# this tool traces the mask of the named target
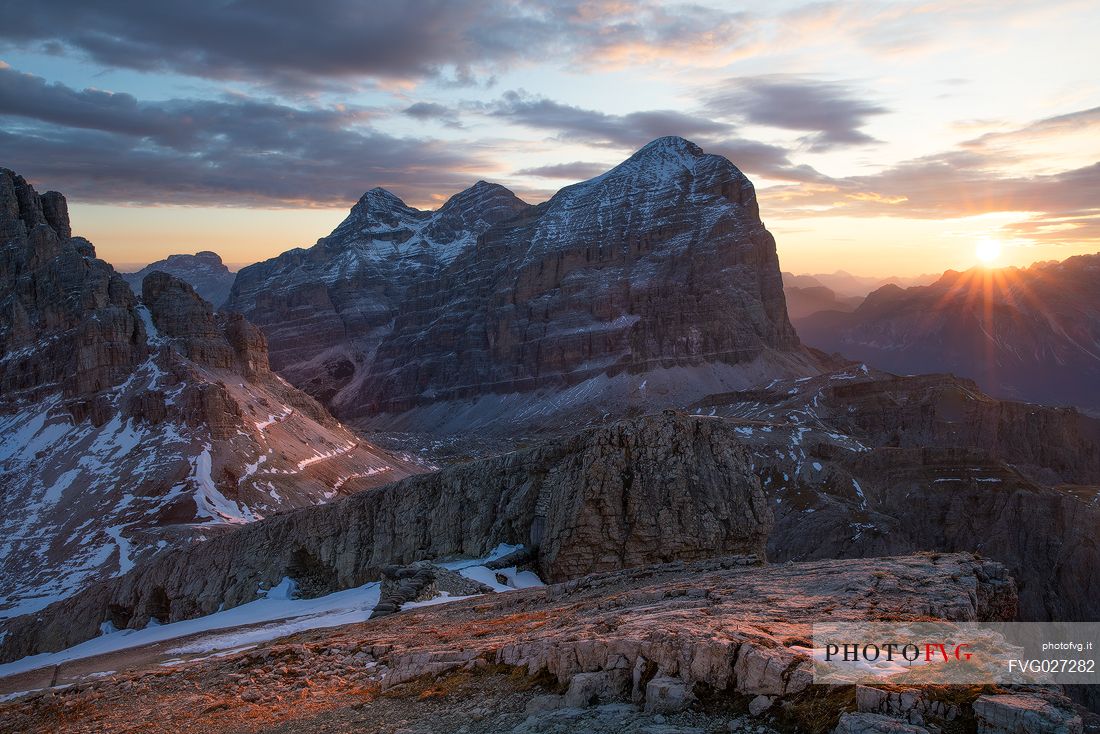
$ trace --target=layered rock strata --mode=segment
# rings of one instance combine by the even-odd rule
[[[672,136],[654,141],[606,174],[566,188],[539,206],[526,206],[501,187],[480,183],[433,213],[417,211],[382,189],[368,192],[340,227],[309,250],[296,250],[240,271],[228,304],[268,331],[274,366],[296,384],[329,403],[339,415],[371,425],[450,432],[475,425],[506,432],[508,425],[545,421],[575,409],[620,415],[634,402],[653,409],[724,388],[743,387],[770,376],[814,373],[817,363],[802,347],[787,317],[774,239],[763,225],[753,185],[731,162]]]
[[[941,375],[900,377],[857,366],[809,379],[776,381],[767,387],[743,393],[712,396],[699,402],[692,410],[731,421],[740,440],[748,447],[777,521],[767,547],[771,559],[865,557],[926,551],[975,551],[1004,563],[1021,584],[1020,608],[1023,620],[1090,621],[1100,616],[1100,547],[1094,534],[1100,519],[1100,422],[1072,410],[994,400],[980,391],[972,381]]]
[[[30,617],[8,621],[0,648],[4,660],[64,647],[96,635],[105,620],[120,628],[187,619],[247,602],[285,578],[309,580],[310,594],[327,593],[378,579],[385,566],[459,554],[480,558],[501,543],[536,546],[535,566],[544,580],[554,581],[596,572],[677,559],[691,560],[729,553],[762,553],[772,522],[761,488],[732,429],[719,422],[668,413],[613,424],[542,446],[410,478],[321,507],[273,517],[194,546],[166,554]]]

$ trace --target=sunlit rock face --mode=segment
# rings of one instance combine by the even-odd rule
[[[1100,298],[1100,254],[1071,257],[1061,262],[1037,263],[1027,268],[975,269],[964,272],[949,271],[932,285],[902,289],[891,284],[872,292],[853,313],[820,312],[799,321],[799,333],[807,344],[898,373],[950,372],[976,380],[988,392],[996,396],[1050,404],[1073,405],[1100,412]]]
[[[145,278],[140,300],[109,264],[96,258],[91,242],[72,236],[64,197],[54,191],[40,196],[21,176],[0,168],[0,482],[4,510],[0,522],[0,617],[36,609],[102,578],[125,571],[160,550],[280,511],[324,502],[345,493],[405,476],[417,468],[363,443],[313,400],[270,372],[264,335],[238,314],[219,316],[188,284],[169,274],[154,271]]]
[[[500,187],[480,183],[432,214],[411,209],[383,190],[368,191],[344,224],[310,250],[297,250],[241,271],[228,304],[267,330],[274,368],[345,415],[372,424],[441,428],[440,412],[466,411],[464,425],[562,410],[563,405],[591,403],[595,391],[611,410],[621,410],[631,397],[652,407],[673,403],[683,395],[743,386],[769,376],[811,372],[814,368],[787,318],[774,240],[761,222],[753,184],[730,162],[678,137],[657,139],[604,175],[566,188],[539,206],[525,206]]]

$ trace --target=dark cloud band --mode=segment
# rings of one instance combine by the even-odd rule
[[[50,187],[86,201],[105,202],[254,205],[327,205],[356,200],[365,188],[376,185],[389,187],[414,201],[428,201],[436,192],[460,190],[494,165],[490,161],[432,139],[394,137],[370,128],[368,112],[354,109],[300,108],[256,99],[140,101],[128,95],[87,90],[79,91],[7,68],[0,68],[0,160]]]
[[[555,58],[598,60],[642,50],[650,55],[734,47],[745,35],[748,24],[742,15],[693,5],[673,6],[651,0],[624,4],[607,0],[575,2],[549,0],[454,2],[450,0],[314,0],[308,4],[291,0],[191,0],[185,3],[136,0],[60,0],[22,5],[17,12],[5,13],[0,32],[0,46],[48,48],[52,53],[76,53],[104,66],[149,71],[168,71],[211,79],[232,79],[306,91],[338,80],[446,78],[460,82],[473,80],[477,71]]]

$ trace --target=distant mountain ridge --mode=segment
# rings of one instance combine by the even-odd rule
[[[1052,404],[1067,404],[1100,411],[1100,287],[1100,254],[1075,256],[1061,262],[1041,262],[1026,268],[972,269],[964,272],[948,271],[931,285],[904,289],[889,284],[875,291],[852,313],[822,312],[798,321],[799,332],[807,344],[897,373],[948,372],[975,379],[985,390],[996,396]]]
[[[901,287],[910,287],[929,284],[940,278],[939,274],[933,273],[910,276],[894,276],[884,277],[855,275],[839,269],[831,273],[807,274],[782,273],[785,287],[811,288],[816,287],[825,287],[834,292],[841,298],[862,298],[878,288],[891,284]]]
[[[330,405],[337,414],[373,426],[448,430],[447,424],[488,426],[585,409],[596,414],[624,409],[631,400],[654,407],[714,391],[745,386],[773,376],[813,373],[818,367],[799,342],[787,316],[774,240],[761,221],[753,185],[733,164],[679,137],[654,140],[608,173],[565,188],[539,206],[527,205],[502,186],[482,182],[454,196],[436,212],[416,211],[382,188],[366,192],[343,224],[309,250],[294,250],[241,270],[226,305],[264,328],[271,344],[273,366],[294,383]]]
[[[235,276],[222,261],[221,257],[213,251],[201,251],[194,254],[174,254],[148,265],[133,273],[120,273],[135,291],[140,291],[142,281],[147,274],[156,271],[165,272],[175,276],[191,285],[202,298],[218,308],[224,303],[229,294]]]
[[[789,317],[797,328],[798,320],[822,311],[838,311],[849,312],[855,310],[863,301],[862,297],[849,297],[841,296],[824,285],[806,287],[790,286],[785,286],[784,291]]]

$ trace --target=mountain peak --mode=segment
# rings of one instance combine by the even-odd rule
[[[698,163],[708,155],[697,145],[679,136],[665,136],[654,140],[642,147],[619,165],[602,175],[578,185],[583,187],[594,181],[605,181],[608,176],[615,177],[626,175],[633,178],[639,175],[657,181],[666,181],[680,176],[685,172],[695,172]]]
[[[401,198],[383,187],[374,187],[365,192],[360,198],[356,204],[356,208],[377,209],[409,208]]]
[[[363,194],[352,208],[348,219],[337,228],[337,232],[348,227],[360,232],[377,232],[405,228],[409,223],[428,217],[429,213],[409,206],[400,198],[385,188],[374,187]]]
[[[480,180],[471,186],[453,195],[439,208],[438,213],[445,213],[457,208],[467,208],[471,206],[483,206],[486,202],[499,200],[513,205],[513,208],[521,208],[527,204],[521,201],[511,190],[500,184]]]
[[[180,278],[193,287],[198,295],[216,307],[224,303],[229,294],[234,277],[216,252],[205,250],[190,254],[172,254],[165,258],[152,263],[133,273],[123,273],[122,276],[139,295],[142,291],[142,282],[145,276],[154,271],[161,271]]]
[[[651,158],[655,157],[688,159],[693,160],[705,155],[704,151],[697,145],[679,136],[665,136],[656,139],[639,149],[629,160]]]

